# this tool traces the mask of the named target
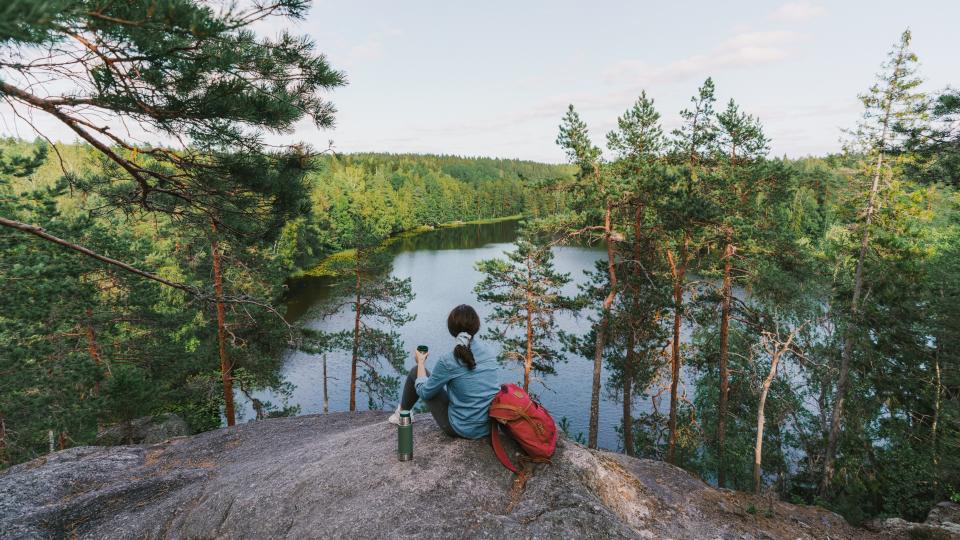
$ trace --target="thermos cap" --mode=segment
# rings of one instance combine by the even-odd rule
[[[408,410],[401,410],[400,412],[400,416],[403,417],[409,417],[410,415],[410,411]]]
[[[428,346],[424,345],[418,345],[417,350],[420,352],[427,352],[428,350]]]

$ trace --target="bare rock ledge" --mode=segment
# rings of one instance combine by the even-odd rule
[[[415,461],[396,461],[396,432],[382,411],[305,416],[261,421],[148,445],[74,448],[10,468],[0,475],[0,538],[632,538],[762,539],[881,538],[878,534],[848,525],[840,516],[818,508],[797,506],[713,488],[674,466],[586,448],[562,439],[552,465],[540,465],[522,493],[511,498],[512,475],[499,464],[485,441],[452,440],[443,435],[428,417],[420,416],[415,424]]]

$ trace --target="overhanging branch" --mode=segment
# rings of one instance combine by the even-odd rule
[[[0,217],[0,225],[31,234],[64,247],[76,251],[101,262],[115,266],[129,272],[157,282],[172,288],[178,289],[199,297],[205,295],[198,289],[188,285],[168,280],[157,275],[137,268],[128,264],[97,253],[87,248],[60,238],[46,232],[43,228],[25,223]]]

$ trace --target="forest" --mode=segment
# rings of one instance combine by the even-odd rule
[[[264,142],[265,133],[288,133],[297,121],[330,128],[337,112],[325,96],[347,83],[310,40],[286,33],[268,40],[246,29],[262,17],[302,17],[308,4],[293,0],[217,13],[192,0],[171,1],[161,14],[147,2],[16,2],[0,31],[0,95],[13,109],[48,114],[75,134],[75,142],[0,140],[0,468],[59,449],[95,443],[99,430],[147,415],[177,413],[197,432],[235,425],[237,394],[257,402],[257,418],[298,414],[296,404],[255,401],[259,389],[290,394],[279,368],[286,349],[351,351],[350,411],[360,390],[376,405],[390,401],[407,352],[389,328],[408,319],[409,283],[382,278],[381,245],[392,236],[424,226],[523,215],[524,232],[507,256],[478,262],[477,299],[495,306],[489,337],[503,344],[502,362],[520,362],[526,376],[563,371],[562,350],[592,363],[594,377],[580,388],[592,398],[586,445],[596,449],[602,391],[616,396],[623,408],[619,452],[672,462],[715,485],[830,508],[857,524],[876,515],[920,519],[938,500],[960,500],[960,354],[952,344],[960,341],[960,94],[951,88],[925,92],[908,30],[892,46],[875,81],[864,81],[861,123],[847,127],[842,152],[819,157],[773,158],[761,121],[705,80],[679,115],[681,127],[666,133],[650,89],[641,93],[599,145],[572,103],[552,135],[569,160],[563,165],[494,158],[377,153],[344,154],[293,144],[279,149]],[[356,255],[340,261],[343,293],[357,314],[354,330],[326,336],[284,319],[286,281],[351,248]],[[569,277],[554,269],[551,250],[578,242],[604,247],[604,254],[577,295],[563,296]],[[125,118],[170,142],[149,145],[106,126],[104,118]],[[559,312],[576,312],[586,322],[580,335],[557,330]],[[636,414],[638,401],[667,398],[668,409]],[[65,78],[85,90],[65,93],[51,81]]]
[[[48,449],[48,431],[53,430],[58,448],[94,443],[99,425],[128,421],[150,413],[174,412],[184,417],[195,432],[219,427],[224,403],[218,362],[195,361],[219,356],[215,316],[207,305],[152,282],[85,260],[54,245],[28,241],[21,234],[3,231],[2,304],[17,307],[0,321],[0,360],[4,376],[2,399],[5,423],[4,465],[39,456]],[[534,183],[570,176],[571,167],[516,161],[433,156],[347,155],[316,157],[303,177],[303,200],[310,203],[283,221],[269,238],[219,240],[225,294],[263,304],[239,303],[226,305],[224,316],[231,337],[225,345],[238,391],[248,395],[258,388],[284,388],[277,374],[281,350],[300,337],[282,318],[285,278],[307,271],[326,257],[370,240],[377,243],[399,232],[450,222],[513,216],[555,205],[560,196],[540,196]],[[106,166],[94,148],[81,144],[49,146],[44,142],[0,141],[6,172],[1,181],[5,218],[27,223],[42,223],[45,231],[137,267],[151,268],[159,276],[200,290],[210,279],[212,239],[184,229],[176,220],[156,218],[131,228],[131,219],[91,210],[105,202],[99,196],[72,191],[63,173],[79,176],[102,174]],[[295,411],[278,407],[272,414],[289,414]]]

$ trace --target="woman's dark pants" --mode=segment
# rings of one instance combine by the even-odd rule
[[[453,429],[450,424],[448,414],[449,400],[446,389],[441,389],[438,393],[431,398],[426,400],[426,404],[435,421],[442,431],[448,435],[454,437],[461,437]],[[403,394],[401,400],[401,409],[406,410],[412,410],[419,398],[416,392],[415,383],[417,376],[417,368],[415,365],[409,372],[404,385]],[[429,370],[427,373],[429,377]]]

